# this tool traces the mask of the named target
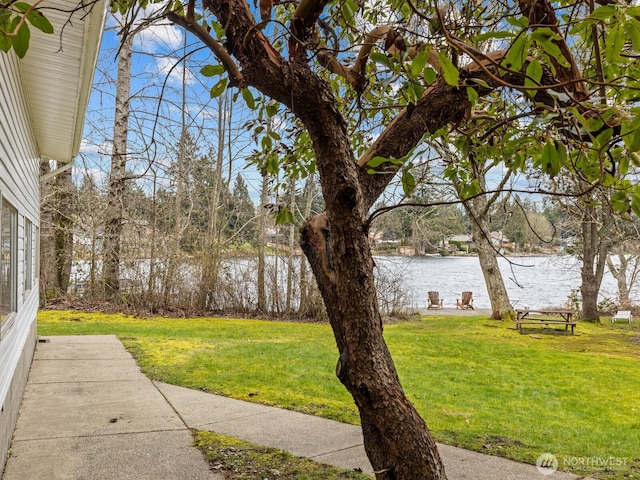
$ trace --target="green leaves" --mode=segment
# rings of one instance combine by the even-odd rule
[[[50,22],[40,11],[35,9],[30,11],[32,6],[24,2],[18,2],[14,4],[14,7],[22,13],[26,14],[26,19],[30,24],[44,33],[48,34],[52,34],[54,30],[52,25]]]
[[[275,221],[276,225],[282,225],[286,223],[295,224],[295,220],[293,215],[289,208],[285,206],[281,206],[275,213]]]
[[[419,52],[410,64],[409,69],[410,74],[414,77],[420,75],[425,68],[427,64],[428,59],[429,51],[428,49],[423,49],[419,51]]]
[[[401,181],[404,194],[408,197],[412,194],[416,187],[416,182],[415,178],[411,172],[410,167],[408,167],[403,169],[401,177]]]
[[[342,5],[342,9],[344,16],[345,22],[348,24],[353,24],[355,16],[359,8],[358,3],[353,0],[346,0]]]
[[[558,34],[547,27],[538,28],[531,33],[531,40],[537,44],[546,53],[557,61],[559,65],[567,68],[570,67],[569,61],[565,58],[556,42],[562,39],[559,34]]]
[[[215,98],[223,94],[226,89],[228,82],[228,78],[224,78],[219,81],[211,88],[210,92],[210,96],[211,98]]]
[[[608,33],[604,51],[606,60],[611,63],[615,63],[619,59],[626,40],[624,30],[620,24],[616,24],[611,27]]]
[[[219,64],[220,65],[206,65],[200,69],[200,73],[206,77],[212,77],[221,75],[225,73],[225,70],[223,66]],[[223,78],[218,81],[210,90],[210,98],[216,98],[223,94],[226,89],[228,82],[228,78]]]
[[[566,147],[561,143],[550,140],[544,145],[540,158],[535,161],[534,165],[541,169],[545,173],[553,177],[557,175],[560,171],[561,166],[566,162],[567,156]]]
[[[370,55],[370,59],[374,62],[378,64],[382,65],[391,70],[393,70],[393,67],[389,59],[385,54],[376,51],[372,51]]]
[[[220,64],[216,65],[206,65],[200,69],[200,73],[204,76],[209,78],[222,75],[226,73],[224,66]],[[221,78],[210,90],[210,98],[216,98],[223,94],[227,87],[228,83],[228,78]],[[255,101],[250,91],[246,88],[242,90],[242,96],[249,107],[253,110],[255,109]]]
[[[225,73],[225,69],[222,65],[218,64],[219,65],[207,65],[201,68],[200,72],[203,76],[207,77],[211,77],[221,75]]]
[[[441,51],[442,52],[438,52],[438,56],[444,79],[449,85],[453,86],[457,86],[459,81],[459,72],[458,70],[449,58],[446,53]]]
[[[534,59],[528,63],[526,70],[526,75],[524,83],[525,87],[533,87],[538,86],[543,74],[543,69],[541,64],[538,60]],[[529,92],[532,97],[535,95],[535,91],[531,90]]]
[[[640,218],[640,185],[635,185],[633,189],[633,191],[631,199],[631,208],[635,215]]]
[[[26,54],[29,47],[31,36],[30,25],[46,34],[52,34],[54,30],[53,26],[49,20],[44,16],[40,10],[33,9],[33,5],[25,2],[17,2],[0,9],[0,50],[7,52],[12,48],[19,58],[23,58]]]
[[[251,110],[255,110],[256,108],[255,100],[252,93],[251,92],[248,88],[244,88],[243,90],[242,88],[242,97],[247,105]]]
[[[595,8],[593,12],[589,16],[590,18],[599,20],[603,21],[607,21],[614,17],[616,12],[616,7],[612,5],[602,5]]]
[[[367,164],[369,174],[386,174],[397,171],[398,169],[402,168],[401,177],[401,183],[405,196],[411,196],[417,185],[416,179],[412,173],[413,164],[409,163],[403,167],[403,163],[408,159],[405,157],[399,159],[387,158],[380,156],[374,156]]]
[[[526,35],[520,35],[511,45],[503,63],[508,68],[517,71],[521,70],[527,56],[529,45],[529,41]]]
[[[367,172],[370,174],[382,173],[385,172],[398,170],[401,166],[405,159],[400,159],[388,158],[380,156],[374,156],[367,164],[368,168]],[[384,168],[379,168],[384,165]]]
[[[269,102],[265,107],[265,112],[269,118],[273,118],[278,112],[279,110],[279,104],[275,102]]]
[[[635,19],[625,23],[624,26],[626,34],[631,40],[633,50],[640,51],[640,22]]]
[[[625,145],[627,149],[631,152],[636,152],[640,151],[640,114],[631,121],[622,122],[621,129],[621,135]]]
[[[30,29],[26,23],[19,24],[19,17],[16,17],[13,23],[17,24],[14,28],[15,35],[13,38],[12,44],[14,51],[19,58],[23,58],[26,54],[28,50],[31,36]]]

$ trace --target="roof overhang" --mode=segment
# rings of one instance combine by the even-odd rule
[[[55,160],[61,163],[71,162],[79,152],[85,115],[88,103],[108,6],[107,1],[88,2],[83,8],[83,1],[71,0],[44,0],[40,5],[41,11],[54,27],[54,34],[45,34],[32,27],[29,50],[22,61],[22,75],[32,127],[41,157]]]

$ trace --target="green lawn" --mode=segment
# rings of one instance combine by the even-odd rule
[[[578,324],[574,337],[552,330],[529,328],[524,336],[517,333],[511,323],[492,322],[480,317],[428,316],[416,321],[387,325],[384,331],[406,391],[439,441],[531,463],[541,454],[549,451],[558,457],[560,469],[604,479],[640,478],[640,324]],[[151,378],[242,399],[280,406],[356,424],[359,419],[350,398],[334,375],[337,352],[329,326],[253,320],[140,318],[69,311],[44,311],[39,314],[39,335],[116,334],[136,357],[144,372]]]

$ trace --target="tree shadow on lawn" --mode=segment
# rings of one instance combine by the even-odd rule
[[[568,337],[580,335],[576,332],[572,332],[570,329],[547,327],[541,327],[535,326],[526,327],[522,326],[518,329],[514,327],[513,330],[523,335],[527,335],[531,338],[541,338],[543,337],[538,337],[535,335],[543,335],[561,337],[570,336]]]

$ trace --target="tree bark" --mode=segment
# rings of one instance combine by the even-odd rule
[[[446,478],[436,446],[425,423],[405,396],[392,360],[382,334],[383,327],[377,304],[373,282],[373,264],[362,222],[353,217],[327,225],[326,220],[332,217],[332,206],[327,203],[327,216],[316,217],[302,229],[302,245],[318,281],[339,351],[336,374],[352,395],[360,413],[366,450],[378,479],[442,479]]]
[[[345,122],[337,109],[337,104],[328,85],[323,82],[317,82],[311,92],[299,84],[305,96],[292,106],[296,115],[304,122],[312,140],[326,205],[326,213],[309,220],[302,230],[302,246],[313,270],[325,303],[340,355],[335,373],[351,394],[359,410],[363,431],[365,448],[378,479],[433,480],[446,478],[443,465],[434,441],[425,423],[404,394],[391,356],[383,337],[383,326],[374,285],[373,260],[369,246],[367,216],[369,199],[363,196],[357,166],[350,144]]]
[[[221,209],[220,201],[224,184],[223,179],[223,167],[225,146],[227,131],[225,116],[229,111],[228,92],[218,99],[218,116],[217,145],[215,161],[212,167],[213,180],[209,195],[209,209],[207,233],[205,241],[204,256],[202,260],[202,270],[199,291],[200,298],[198,302],[202,310],[209,310],[218,307],[212,303],[213,295],[217,287],[221,261],[222,240],[219,213]]]
[[[292,223],[289,227],[289,234],[287,246],[287,270],[286,289],[285,312],[289,315],[292,311],[293,283],[294,272],[295,268],[294,263],[294,250],[296,246],[295,231],[295,223]],[[295,215],[296,201],[296,185],[295,178],[291,177],[289,181],[289,193],[290,197],[289,208],[292,215]]]
[[[391,175],[368,175],[357,163],[351,150],[345,123],[329,86],[303,62],[286,62],[268,43],[255,24],[247,5],[241,0],[218,2],[207,0],[204,4],[226,28],[226,48],[242,64],[244,80],[265,94],[289,107],[309,131],[320,175],[322,189],[327,207],[326,214],[309,220],[302,228],[301,243],[314,273],[324,301],[339,351],[337,375],[352,395],[360,413],[366,451],[379,479],[432,480],[446,479],[444,468],[434,441],[426,425],[404,393],[382,333],[382,323],[374,287],[373,260],[369,249],[366,214],[391,179]],[[426,95],[409,113],[407,109],[394,124],[395,131],[402,130],[400,137],[390,136],[387,141],[373,145],[383,155],[401,157],[392,151],[410,151],[428,130],[433,132],[450,122],[461,119],[469,102],[465,91],[440,83],[429,92],[437,91],[444,95]],[[172,20],[184,25],[182,18],[171,16]]]
[[[602,222],[597,219],[598,209],[592,205],[586,205],[582,222],[581,227],[583,246],[582,253],[581,284],[582,306],[582,316],[584,320],[596,322],[600,320],[598,309],[598,297],[606,263],[608,244],[606,238],[599,234]]]
[[[498,320],[503,320],[513,315],[513,308],[510,303],[500,268],[498,263],[495,249],[491,242],[489,235],[490,231],[490,225],[486,215],[479,215],[478,212],[470,212],[474,217],[472,224],[472,238],[477,250],[483,276],[486,284],[492,310],[491,319]],[[474,203],[479,199],[474,199]]]
[[[73,194],[72,171],[69,169],[58,174],[53,178],[42,184],[41,223],[41,271],[40,275],[42,286],[41,296],[44,304],[49,300],[63,297],[67,292],[70,281],[73,251],[73,217],[74,207]],[[50,172],[48,161],[42,161],[41,166],[41,175]]]
[[[149,272],[147,282],[147,293],[146,291],[147,304],[152,312],[156,312],[157,306],[156,290],[157,286],[157,274],[156,270],[157,248],[157,225],[158,221],[157,208],[157,174],[155,168],[152,168],[151,171],[153,175],[151,223],[151,234],[149,260]]]
[[[266,221],[267,211],[266,206],[268,198],[268,178],[263,171],[261,186],[261,192],[258,217],[258,236],[257,240],[258,246],[257,290],[257,311],[266,313],[267,311],[266,279],[265,281],[266,271],[266,260],[265,256],[266,238]]]
[[[610,255],[607,256],[607,265],[613,277],[616,279],[619,299],[619,309],[624,310],[630,310],[631,308],[630,289],[627,281],[627,277],[629,266],[629,257],[622,251],[618,255],[620,264],[617,268],[613,262]]]
[[[117,299],[120,288],[120,257],[124,204],[123,206],[126,181],[127,143],[130,102],[130,90],[132,47],[132,36],[128,36],[123,40],[118,57],[118,68],[116,90],[113,149],[111,159],[111,168],[109,178],[109,186],[107,196],[107,207],[105,215],[104,240],[103,278],[106,298]]]
[[[495,249],[491,242],[491,226],[489,220],[489,210],[498,198],[495,194],[484,193],[462,203],[471,220],[472,226],[472,238],[478,253],[478,257],[490,300],[492,310],[491,319],[498,320],[512,319],[514,311],[509,299],[497,258]],[[470,154],[473,179],[477,181],[482,192],[487,192],[486,180],[487,170],[481,162],[476,161],[471,150]],[[459,181],[454,181],[455,191],[460,192],[461,185]],[[509,174],[502,178],[503,183],[508,180]]]
[[[307,262],[305,258],[301,258],[300,263],[300,271],[299,286],[300,294],[299,315],[304,316],[309,310],[310,280],[308,276]],[[315,174],[311,173],[307,178],[305,185],[305,201],[304,218],[310,218],[313,196]]]

